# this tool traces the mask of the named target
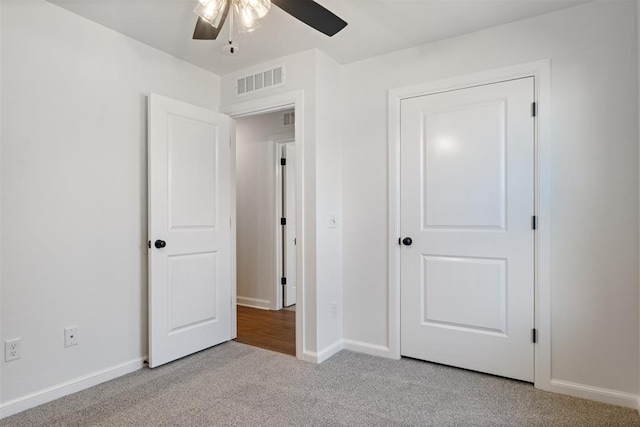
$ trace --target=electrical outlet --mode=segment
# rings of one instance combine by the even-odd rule
[[[69,327],[65,328],[65,347],[67,347],[74,346],[79,344],[78,327],[76,326],[71,326],[73,327]]]
[[[337,301],[336,303],[335,301],[331,303],[331,317],[334,318],[337,316]]]
[[[9,340],[5,341],[5,362],[13,361],[21,358],[21,338],[15,338],[17,339]]]

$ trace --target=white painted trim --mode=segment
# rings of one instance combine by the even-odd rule
[[[332,344],[326,347],[321,351],[317,355],[317,363],[322,363],[341,351],[344,348],[342,339],[339,339]]]
[[[550,391],[609,404],[638,409],[640,396],[632,394],[604,388],[596,387],[554,379],[550,383]]]
[[[550,116],[550,59],[528,63],[406,87],[389,90],[388,101],[388,267],[389,296],[388,345],[390,357],[400,359],[400,247],[395,243],[400,235],[400,104],[402,99],[497,82],[506,80],[533,76],[535,80],[535,99],[538,104],[535,141],[536,147],[536,212],[539,226],[536,234],[535,267],[535,326],[538,330],[538,342],[535,346],[535,358],[534,383],[537,388],[549,390],[551,378],[551,279],[550,271],[551,213],[550,171],[551,167]]]
[[[259,114],[263,114],[292,108],[296,109],[296,118],[295,122],[296,130],[299,124],[298,121],[299,112],[297,110],[298,105],[303,103],[303,90],[284,93],[258,99],[235,103],[231,105],[221,107],[220,112],[228,115],[235,119],[242,117],[253,116]],[[296,137],[298,133],[295,131]]]
[[[302,357],[299,358],[299,359],[306,362],[316,364],[318,363],[318,356],[316,352],[306,351],[304,351]]]
[[[237,296],[237,305],[253,308],[265,310],[271,310],[272,306],[271,301],[246,297]]]
[[[530,65],[535,68],[535,97],[538,104],[537,119],[535,123],[536,141],[536,193],[535,198],[536,214],[538,218],[538,229],[535,235],[535,308],[534,312],[536,327],[538,331],[538,342],[535,347],[535,358],[534,383],[535,387],[544,390],[550,390],[551,372],[551,276],[551,179],[552,161],[551,138],[551,60],[544,60]]]
[[[353,340],[343,339],[343,345],[344,349],[356,352],[370,355],[380,357],[398,359],[393,356],[390,347],[381,346]]]
[[[276,310],[284,309],[283,286],[280,279],[286,275],[282,270],[282,227],[279,222],[279,218],[281,218],[282,179],[282,168],[279,161],[283,147],[289,143],[295,143],[295,139],[290,133],[271,136],[269,143],[272,144],[271,150],[274,154],[273,163],[275,169],[274,180],[274,194],[275,198],[274,205],[274,217],[276,220],[274,223],[274,236],[275,258],[276,261],[273,294],[273,301],[272,308]]]
[[[319,352],[315,352],[307,351],[304,352],[302,360],[310,363],[319,364],[327,360],[339,352],[344,348],[343,340],[337,340],[332,344],[328,346]]]
[[[387,344],[392,359],[400,359],[400,317],[401,313],[400,304],[400,248],[395,243],[401,234],[400,225],[400,210],[401,206],[400,199],[400,123],[401,111],[400,107],[402,96],[399,90],[390,90],[388,97],[388,218],[388,299],[389,305],[388,314]]]
[[[143,368],[146,357],[127,362],[104,370],[98,371],[70,381],[36,392],[0,405],[0,419],[10,416],[34,407],[47,403],[65,396],[71,394],[84,390],[102,383],[136,371]]]
[[[304,172],[306,167],[304,162],[305,148],[305,136],[304,119],[305,115],[304,90],[289,92],[266,97],[222,107],[219,110],[235,119],[248,116],[276,111],[288,108],[295,108],[295,121],[294,136],[296,144],[297,207],[296,211],[297,223],[296,231],[298,244],[297,249],[297,261],[296,326],[296,357],[301,360],[307,360],[305,329],[306,325],[305,315],[306,311],[305,286],[305,235],[304,231],[305,223],[305,187]],[[235,164],[232,164],[233,172],[235,174]],[[315,328],[315,323],[310,327]],[[309,321],[315,322],[314,318]]]
[[[230,250],[230,257],[231,269],[230,273],[231,289],[231,298],[230,302],[231,306],[231,325],[230,338],[233,339],[237,338],[237,225],[236,206],[237,202],[236,157],[236,125],[235,120],[231,120],[230,131],[230,224],[231,229]]]
[[[281,310],[283,307],[282,285],[280,281],[283,276],[282,267],[282,227],[279,223],[279,218],[281,218],[281,208],[280,204],[282,179],[281,167],[278,160],[280,155],[280,145],[272,137],[269,142],[271,146],[270,149],[273,154],[272,165],[274,169],[274,174],[273,187],[274,191],[273,218],[274,257],[275,261],[272,291],[273,300],[272,305],[272,310]]]

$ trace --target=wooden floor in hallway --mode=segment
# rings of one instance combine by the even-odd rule
[[[289,310],[274,311],[251,308],[237,305],[237,337],[235,341],[245,344],[270,350],[294,356],[296,352],[295,337],[295,311]]]

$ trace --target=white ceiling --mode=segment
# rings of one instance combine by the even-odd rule
[[[234,35],[233,40],[240,48],[240,54],[236,58],[223,55],[221,49],[228,36],[228,22],[216,41],[191,40],[197,17],[191,12],[197,0],[48,0],[51,2],[139,41],[218,74],[223,75],[262,62],[312,48],[318,48],[343,64],[418,45],[536,16],[583,3],[588,0],[316,0],[321,4],[348,22],[348,26],[334,37],[330,38],[312,29],[274,6],[263,20],[263,26],[250,34]]]

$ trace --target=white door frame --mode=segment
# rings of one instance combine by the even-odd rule
[[[276,311],[284,308],[283,287],[281,283],[281,279],[286,272],[282,272],[282,227],[279,222],[281,207],[279,204],[282,193],[281,183],[282,178],[281,167],[279,161],[281,155],[279,151],[281,147],[288,143],[295,143],[295,138],[287,134],[273,136],[270,141],[273,143],[274,163],[276,170],[275,174],[274,195],[275,199],[274,206],[274,216],[275,220],[274,225],[275,259],[276,263],[274,282],[273,299],[274,303],[272,305]]]
[[[297,242],[296,251],[296,279],[297,283],[295,320],[296,358],[304,360],[303,355],[305,344],[305,338],[304,334],[305,328],[305,284],[304,280],[305,274],[304,227],[305,223],[304,196],[304,119],[304,92],[299,90],[221,107],[220,112],[224,113],[235,119],[293,108],[295,112],[294,138],[296,142],[296,215],[297,219],[296,228]],[[232,220],[234,228],[236,222],[235,199],[235,172],[236,167],[235,158],[235,131],[232,138],[232,157],[231,161],[232,189]],[[232,240],[232,256],[235,262],[235,234]],[[232,309],[235,314],[235,305]]]
[[[534,129],[535,161],[535,213],[538,217],[538,229],[535,235],[534,264],[534,323],[538,333],[538,340],[534,348],[534,384],[537,389],[550,390],[551,384],[551,285],[550,275],[551,209],[550,173],[551,169],[550,114],[550,60],[541,60],[534,62],[400,88],[390,90],[388,101],[388,160],[388,265],[389,299],[388,350],[390,356],[397,359],[401,357],[400,348],[400,247],[397,243],[400,233],[400,106],[403,99],[526,77],[534,77],[534,98],[538,108]]]

